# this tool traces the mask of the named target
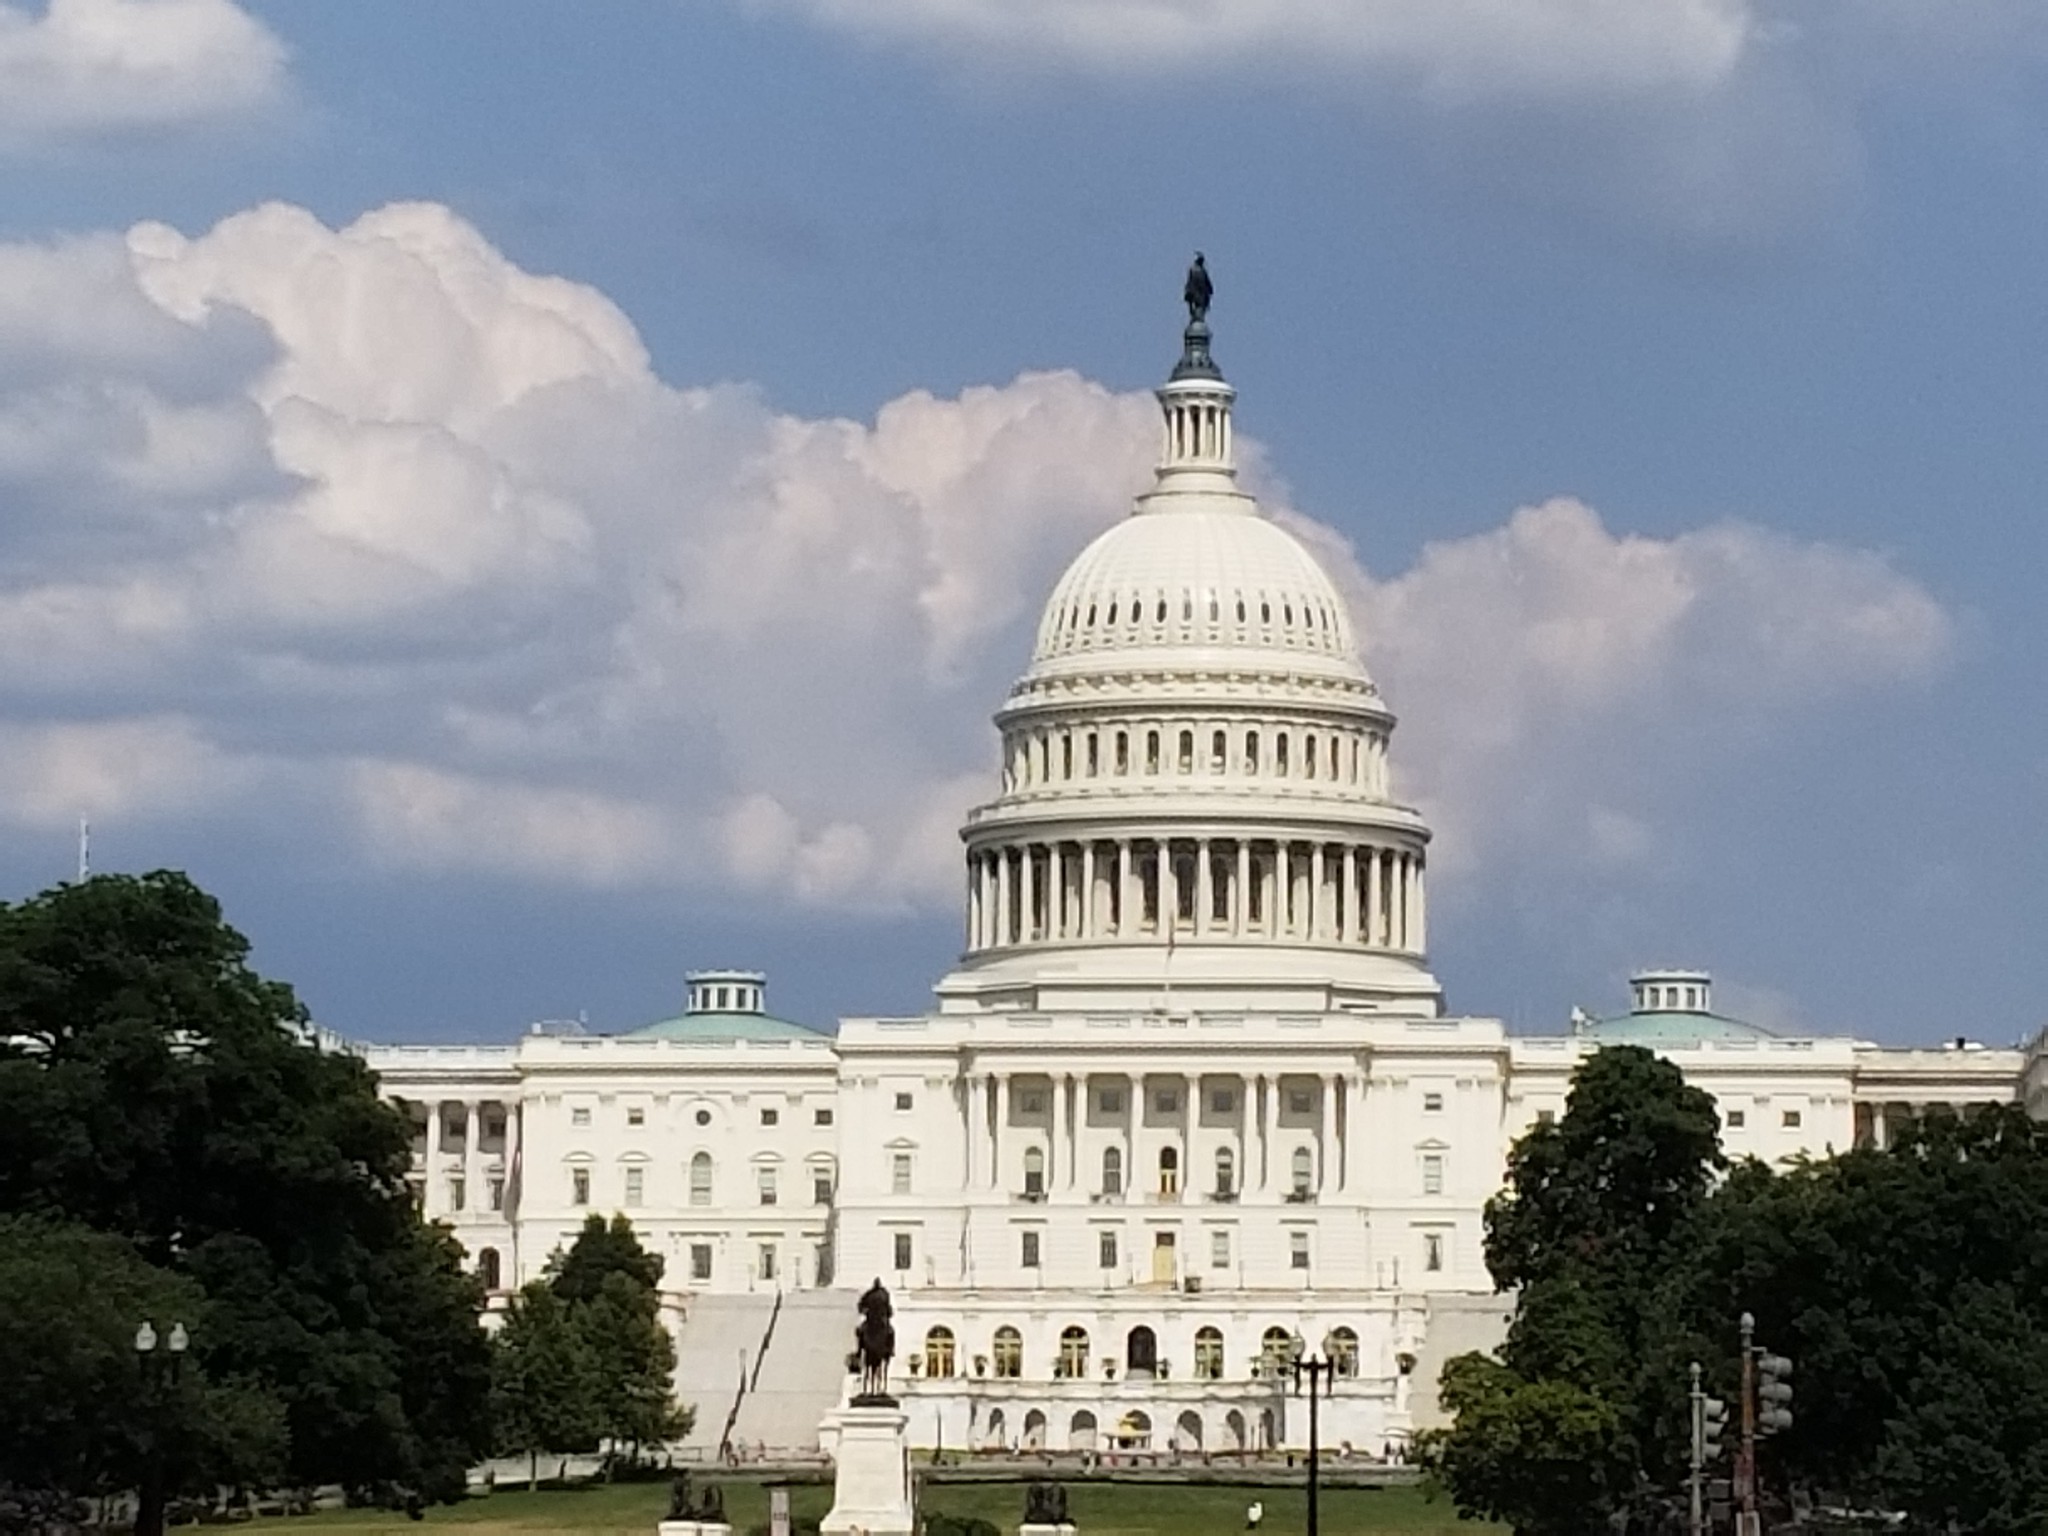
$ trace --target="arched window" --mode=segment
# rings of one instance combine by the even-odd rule
[[[1259,772],[1260,742],[1259,731],[1251,730],[1246,732],[1245,745],[1245,772],[1249,775],[1255,775]]]
[[[1339,1377],[1355,1377],[1358,1372],[1358,1339],[1354,1331],[1348,1327],[1340,1326],[1331,1331],[1325,1341],[1325,1355],[1332,1362]]]
[[[1083,1379],[1087,1374],[1089,1347],[1089,1337],[1085,1329],[1078,1326],[1069,1326],[1062,1331],[1059,1347],[1060,1351],[1055,1374],[1064,1379]]]
[[[1289,772],[1289,733],[1282,731],[1276,735],[1274,773],[1285,778]]]
[[[1308,734],[1304,741],[1303,759],[1305,778],[1314,779],[1317,775],[1318,760],[1317,739],[1313,734]]]
[[[1021,1333],[1013,1327],[1005,1326],[996,1330],[993,1340],[993,1364],[995,1377],[1013,1379],[1021,1377],[1022,1357]]]
[[[1122,775],[1129,773],[1129,740],[1128,733],[1121,730],[1115,733],[1115,774]]]
[[[1178,1150],[1170,1145],[1160,1148],[1158,1160],[1158,1191],[1163,1196],[1177,1195],[1179,1188],[1179,1163]]]
[[[1215,1192],[1219,1198],[1233,1198],[1235,1194],[1235,1154],[1232,1148],[1226,1146],[1217,1148],[1215,1156]]]
[[[1224,1362],[1224,1341],[1221,1332],[1216,1327],[1206,1326],[1198,1330],[1195,1339],[1195,1377],[1204,1380],[1220,1380],[1223,1374]]]
[[[1291,1160],[1291,1176],[1292,1192],[1298,1196],[1305,1196],[1312,1191],[1314,1174],[1314,1158],[1310,1148],[1303,1146],[1294,1149]]]
[[[712,1204],[713,1182],[713,1162],[710,1153],[700,1151],[692,1157],[689,1172],[689,1204],[694,1207],[704,1207]]]
[[[1023,1158],[1024,1178],[1024,1192],[1027,1198],[1036,1199],[1044,1195],[1044,1174],[1045,1158],[1043,1148],[1031,1146],[1025,1149]]]
[[[1157,1341],[1153,1329],[1144,1325],[1138,1325],[1128,1330],[1126,1346],[1126,1375],[1133,1378],[1154,1376],[1157,1369]]]
[[[1095,1416],[1091,1411],[1083,1409],[1074,1413],[1070,1421],[1068,1447],[1069,1451],[1092,1451],[1097,1448],[1098,1424]]]
[[[493,1291],[500,1289],[502,1280],[500,1256],[498,1250],[492,1247],[485,1247],[478,1253],[477,1274],[485,1289]]]
[[[925,1374],[929,1379],[951,1378],[955,1370],[955,1341],[951,1330],[943,1326],[933,1326],[927,1333],[925,1344]]]
[[[1109,1146],[1104,1149],[1102,1160],[1102,1193],[1111,1196],[1121,1195],[1123,1188],[1123,1161],[1121,1147]]]
[[[1069,780],[1073,779],[1074,767],[1073,742],[1070,734],[1062,733],[1061,740],[1062,768],[1062,780]]]
[[[1210,762],[1210,772],[1217,774],[1225,773],[1227,767],[1228,745],[1227,732],[1217,729],[1212,735]]]
[[[1149,730],[1146,734],[1146,773],[1157,774],[1160,770],[1160,753],[1161,749],[1160,734],[1157,730]]]
[[[1090,731],[1086,737],[1086,775],[1092,778],[1098,776],[1100,768],[1099,739],[1096,732]]]
[[[1183,775],[1193,773],[1194,735],[1191,730],[1182,730],[1178,736],[1177,771]]]
[[[1292,1337],[1286,1328],[1276,1326],[1267,1328],[1262,1335],[1260,1355],[1262,1366],[1262,1375],[1275,1375],[1292,1360]]]
[[[1328,777],[1334,781],[1340,777],[1340,742],[1334,735],[1328,739]]]

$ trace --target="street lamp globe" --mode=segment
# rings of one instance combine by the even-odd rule
[[[147,1356],[157,1348],[158,1336],[150,1321],[145,1320],[138,1326],[134,1338],[134,1349],[138,1355]]]
[[[168,1348],[173,1355],[181,1355],[187,1350],[189,1343],[189,1335],[185,1326],[180,1322],[173,1324],[168,1336]]]

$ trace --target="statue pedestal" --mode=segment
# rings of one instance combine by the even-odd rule
[[[658,1536],[732,1536],[732,1525],[722,1522],[703,1522],[692,1520],[664,1520],[658,1523]]]
[[[1074,1523],[1052,1524],[1024,1523],[1019,1526],[1019,1536],[1076,1536],[1077,1527]]]
[[[821,1536],[848,1536],[857,1531],[866,1536],[912,1536],[915,1521],[911,1511],[906,1416],[897,1406],[849,1406],[826,1416],[827,1438],[836,1442],[834,1507],[820,1524]]]

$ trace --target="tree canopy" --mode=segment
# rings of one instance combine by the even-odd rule
[[[120,1240],[138,1261],[202,1299],[204,1323],[193,1331],[192,1367],[211,1381],[244,1383],[282,1414],[281,1474],[300,1484],[403,1485],[431,1494],[459,1493],[465,1468],[488,1449],[489,1348],[477,1324],[483,1295],[446,1235],[421,1223],[406,1187],[411,1133],[356,1057],[315,1048],[293,991],[250,967],[247,941],[224,921],[217,903],[181,874],[101,875],[0,909],[0,1212],[56,1224],[8,1229],[26,1264],[60,1261],[52,1232],[83,1227]]]

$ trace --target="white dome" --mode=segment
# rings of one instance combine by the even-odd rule
[[[1183,657],[1190,649],[1225,651],[1224,665],[1337,671],[1356,680],[1365,677],[1344,603],[1323,568],[1294,536],[1240,501],[1235,505],[1204,497],[1209,506],[1138,511],[1099,536],[1077,557],[1056,586],[1043,613],[1033,657],[1034,673],[1068,658],[1129,659],[1123,653],[1170,649]]]

